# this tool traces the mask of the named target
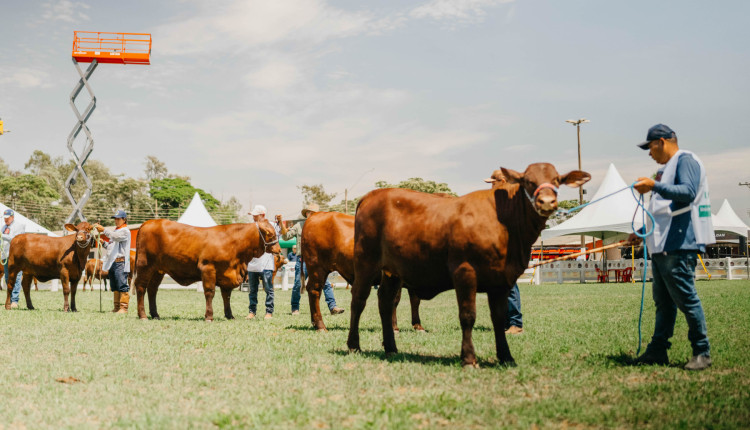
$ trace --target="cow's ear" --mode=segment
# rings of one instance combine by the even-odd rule
[[[586,172],[578,170],[574,170],[559,177],[560,184],[567,185],[571,187],[579,187],[587,182],[591,179],[591,175]]]
[[[522,178],[523,178],[523,174],[514,170],[501,167],[501,170],[508,183],[520,183]]]
[[[77,231],[76,227],[72,224],[65,224],[64,226],[67,231],[75,232]]]

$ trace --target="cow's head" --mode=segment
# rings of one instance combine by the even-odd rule
[[[267,219],[263,219],[257,222],[260,234],[260,238],[266,252],[275,254],[279,254],[281,251],[278,238],[276,234],[276,231]]]
[[[94,227],[87,222],[83,221],[76,226],[72,224],[65,224],[64,228],[68,231],[76,233],[76,241],[80,247],[84,247],[92,243],[92,236],[91,232],[93,231]]]
[[[554,166],[548,163],[535,163],[528,166],[523,174],[510,169],[501,168],[502,174],[507,182],[511,184],[515,183],[519,184],[528,199],[538,214],[543,217],[550,217],[558,208],[557,198],[559,185],[566,185],[572,187],[578,187],[589,181],[591,177],[589,173],[578,170],[574,170],[564,175],[559,175]]]

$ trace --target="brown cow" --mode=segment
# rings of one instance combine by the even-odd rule
[[[289,262],[288,259],[281,254],[274,254],[274,269],[272,275],[272,283],[275,278],[278,271],[281,267]]]
[[[336,212],[316,212],[308,216],[302,231],[303,254],[302,258],[307,267],[309,280],[306,286],[302,276],[301,287],[307,291],[310,304],[312,325],[321,332],[326,330],[320,309],[320,298],[323,287],[330,273],[336,271],[350,284],[354,282],[354,232],[355,216]],[[419,316],[419,299],[415,294],[409,293],[412,313],[412,327],[418,331],[424,331]],[[400,300],[401,289],[400,287],[394,301],[392,324],[393,330],[398,331],[396,308]]]
[[[258,223],[222,225],[213,227],[195,227],[167,220],[159,219],[145,222],[141,227],[137,238],[135,266],[136,270],[135,285],[138,303],[138,317],[145,320],[144,295],[148,291],[150,316],[159,319],[156,304],[156,295],[163,276],[167,274],[184,287],[200,280],[203,284],[206,303],[205,321],[213,321],[213,310],[212,303],[216,285],[220,287],[224,305],[224,311],[226,319],[233,319],[230,303],[232,289],[238,287],[246,276],[248,262],[253,258],[262,256],[264,252],[280,253],[280,249],[274,228],[268,221],[264,220]]]
[[[514,361],[509,350],[504,331],[509,291],[528,265],[532,245],[544,227],[548,217],[557,210],[557,188],[562,184],[577,187],[591,179],[588,173],[576,170],[560,176],[552,164],[538,163],[529,166],[523,174],[509,169],[502,169],[507,182],[505,186],[489,190],[476,191],[460,197],[449,199],[401,189],[380,189],[368,193],[358,203],[355,225],[355,278],[352,290],[351,326],[347,343],[350,351],[360,351],[359,321],[373,282],[383,274],[378,296],[385,351],[389,355],[397,352],[394,333],[390,326],[393,302],[399,283],[403,281],[422,299],[429,299],[446,290],[455,289],[459,307],[459,319],[463,334],[461,357],[463,366],[476,366],[477,361],[472,340],[472,331],[476,316],[476,292],[487,292],[495,335],[497,356],[501,364],[512,365]]]
[[[95,279],[102,280],[104,285],[104,290],[106,291],[108,276],[108,271],[102,271],[102,267],[103,263],[100,259],[93,258],[88,260],[85,267],[85,275],[83,285],[83,291],[86,291],[86,284],[88,283],[92,292],[93,290],[93,282]]]
[[[20,234],[12,240],[8,259],[9,275],[8,281],[9,285],[13,285],[19,271],[23,271],[22,285],[28,310],[33,308],[30,295],[30,286],[34,277],[38,278],[42,283],[54,279],[60,279],[63,288],[64,300],[63,310],[77,312],[75,298],[79,280],[84,275],[86,260],[93,242],[91,232],[94,228],[87,222],[83,221],[76,226],[69,224],[65,224],[65,229],[76,234],[63,237],[51,237],[32,234]],[[7,290],[5,309],[10,309],[11,299],[11,290]],[[70,305],[68,300],[70,294]]]

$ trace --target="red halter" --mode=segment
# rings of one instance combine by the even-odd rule
[[[538,186],[533,194],[535,198],[541,190],[545,188],[549,188],[553,190],[556,195],[558,194],[558,187],[557,187],[550,183],[544,183]]]

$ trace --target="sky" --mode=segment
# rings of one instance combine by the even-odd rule
[[[655,173],[657,166],[636,144],[644,141],[649,126],[665,122],[677,132],[681,148],[696,152],[707,168],[714,213],[727,198],[737,214],[750,225],[750,188],[737,185],[750,180],[750,50],[749,1],[662,1],[386,0],[370,1],[346,0],[202,1],[194,0],[134,1],[0,0],[0,117],[11,132],[0,136],[0,156],[14,169],[21,169],[35,149],[68,158],[67,137],[77,121],[69,105],[70,94],[79,77],[70,58],[74,31],[152,33],[151,66],[100,64],[90,80],[98,105],[88,123],[95,141],[92,158],[104,161],[115,173],[142,178],[147,154],[166,162],[170,172],[191,177],[192,184],[224,200],[235,195],[247,209],[263,203],[270,213],[296,219],[302,206],[301,184],[321,184],[339,198],[363,195],[380,179],[393,183],[415,176],[444,183],[460,194],[487,187],[482,180],[500,166],[522,171],[533,162],[551,162],[561,174],[577,168],[576,130],[566,119],[589,118],[581,129],[581,166],[593,176],[586,189],[592,196],[612,162],[627,182]],[[560,199],[577,199],[576,189],[564,189]],[[80,109],[89,101],[81,96]]]

